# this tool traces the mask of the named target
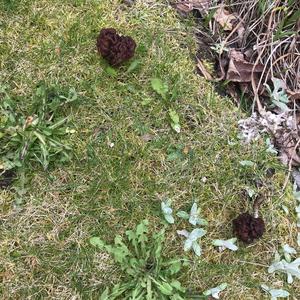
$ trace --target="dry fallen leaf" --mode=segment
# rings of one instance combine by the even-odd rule
[[[225,29],[223,30],[231,31],[233,28],[233,23],[237,21],[237,20],[236,16],[232,14],[228,11],[223,8],[225,7],[219,7],[216,11],[214,15],[214,19]]]
[[[299,140],[300,138],[297,132],[290,132],[286,131],[282,133],[275,135],[276,144],[277,144],[280,150],[279,158],[283,164],[287,165],[291,164],[291,166],[296,167],[300,165],[299,146]],[[299,130],[299,126],[297,126],[298,128]]]
[[[289,90],[287,90],[287,93],[289,97],[290,95],[290,99],[295,100],[300,100],[300,90],[293,91]]]
[[[175,4],[176,9],[181,12],[186,14],[190,12],[195,9],[195,10],[199,10],[200,12],[207,13],[210,6],[211,6],[212,2],[211,0],[180,0],[182,1],[177,1]]]
[[[252,75],[254,75],[263,72],[264,67],[261,63],[256,65],[252,63],[248,62],[244,59],[244,55],[239,51],[233,49],[233,50],[230,51],[229,56],[230,59],[227,73],[226,78],[228,80],[235,82],[251,82]]]

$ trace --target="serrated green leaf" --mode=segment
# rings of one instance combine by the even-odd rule
[[[151,85],[154,91],[161,96],[162,96],[163,99],[167,99],[166,98],[168,91],[168,86],[165,82],[164,84],[161,79],[157,78],[153,78],[152,80],[151,78]]]
[[[170,109],[169,111],[169,115],[171,120],[174,124],[179,124],[179,116],[175,110]]]
[[[116,77],[117,75],[117,71],[111,67],[109,65],[105,70],[106,73],[112,77]]]
[[[136,234],[139,235],[137,236],[142,235],[148,232],[148,227],[149,223],[148,220],[144,220],[139,224],[138,223],[136,230]]]
[[[124,233],[127,235],[129,241],[132,241],[136,239],[137,238],[136,233],[132,230],[128,230]]]
[[[155,282],[157,286],[158,290],[159,289],[162,294],[167,295],[172,295],[173,291],[173,288],[169,283],[165,282],[161,283],[157,282]]]
[[[125,258],[126,260],[129,253],[126,251],[125,251],[121,248],[117,248],[113,250],[113,254],[116,261],[120,263],[124,262]]]
[[[172,263],[171,264],[169,268],[170,274],[173,275],[179,272],[181,268],[181,263],[180,261],[176,261]]]
[[[178,133],[182,132],[181,131],[181,126],[179,124],[171,122],[171,126],[174,131]]]
[[[101,295],[100,298],[100,300],[109,300],[109,288],[107,287]]]
[[[171,120],[171,126],[175,132],[180,133],[181,129],[181,127],[179,123],[179,116],[175,110],[170,109],[169,111],[169,115]]]
[[[130,73],[137,69],[139,66],[141,62],[140,60],[134,60],[130,65],[127,70],[126,73]]]
[[[99,237],[93,237],[89,239],[90,244],[94,246],[96,246],[102,249],[104,248],[105,244]]]
[[[184,292],[185,292],[185,288],[182,287],[180,282],[177,280],[172,280],[171,285],[172,287],[179,291]]]

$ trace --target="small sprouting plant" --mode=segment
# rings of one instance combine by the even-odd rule
[[[200,215],[200,210],[198,207],[196,202],[194,202],[190,211],[190,214],[189,214],[184,211],[179,211],[177,214],[177,216],[187,220],[189,221],[189,223],[195,226],[199,225],[200,226],[207,225],[208,223],[206,220],[201,218]]]
[[[185,260],[181,259],[167,259],[162,254],[163,244],[165,237],[165,230],[163,229],[149,237],[148,220],[143,220],[135,229],[126,231],[128,243],[125,243],[120,235],[115,236],[114,245],[108,245],[98,237],[91,237],[90,243],[102,250],[106,251],[112,255],[114,260],[119,264],[124,274],[122,282],[115,285],[111,288],[107,287],[102,294],[100,300],[129,299],[146,299],[177,300],[185,300],[189,298],[186,294],[186,290],[176,278],[183,265],[185,264]]]
[[[9,94],[3,88],[0,92],[1,99],[0,106],[0,137],[1,141],[0,158],[0,165],[4,166],[4,169],[10,169],[23,166],[27,163],[32,161],[40,163],[46,170],[51,162],[59,160],[64,161],[70,159],[70,146],[63,140],[68,133],[67,122],[68,124],[68,117],[64,117],[58,116],[58,111],[62,109],[67,104],[76,100],[78,96],[72,87],[67,95],[60,94],[54,88],[50,89],[42,83],[37,89],[33,99],[33,105],[26,111],[18,107],[17,102],[10,98]]]
[[[218,54],[220,55],[224,52],[228,52],[230,50],[228,49],[230,48],[226,47],[226,43],[224,41],[220,43],[217,43],[214,45],[210,47],[213,50]]]
[[[157,78],[153,78],[151,81],[151,85],[153,90],[158,94],[165,100],[167,99],[167,97],[169,90],[168,84],[162,81],[161,79]]]
[[[184,243],[184,251],[189,251],[192,249],[197,256],[201,256],[202,252],[202,249],[198,241],[198,240],[206,234],[206,230],[205,230],[201,228],[197,228],[193,230],[191,231],[193,232],[189,232],[186,230],[178,230],[177,233],[182,236],[186,237],[186,239]]]
[[[169,104],[168,103],[176,94],[176,90],[175,88],[172,95],[169,90],[168,84],[162,81],[161,79],[157,78],[153,78],[151,81],[151,86],[154,91],[164,100],[165,104]],[[179,116],[177,112],[173,109],[169,108],[168,114],[170,119],[170,125],[175,132],[180,133],[181,129]]]
[[[271,138],[266,138],[266,142],[265,140],[267,148],[266,152],[267,151],[269,153],[273,154],[277,154],[278,152],[272,143],[270,139]]]
[[[270,87],[266,84],[266,87],[270,96],[273,105],[276,106],[285,112],[290,110],[287,105],[289,101],[288,97],[285,90],[286,90],[286,87],[284,81],[280,79],[276,78],[272,78],[273,85],[274,87],[273,92]]]

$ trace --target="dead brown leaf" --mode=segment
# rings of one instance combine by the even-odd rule
[[[227,73],[226,78],[228,80],[235,82],[251,82],[252,74],[255,75],[260,73],[263,72],[264,66],[261,64],[256,64],[248,62],[244,59],[244,55],[239,51],[233,49],[233,50],[230,51],[229,56],[230,59]]]
[[[282,163],[289,166],[289,168],[296,167],[300,166],[300,157],[299,153],[300,137],[299,135],[300,131],[300,114],[291,115],[286,121],[286,126],[283,127],[282,130],[275,134],[275,138],[276,144],[280,150],[280,154],[279,156]]]
[[[233,29],[233,25],[236,21],[237,23],[237,17],[233,14],[232,14],[223,7],[219,7],[216,11],[214,15],[214,19],[222,26],[224,30],[229,31],[230,31]]]
[[[290,98],[290,99],[295,100],[300,100],[300,90],[293,91],[289,90],[287,90],[287,93]]]
[[[210,6],[211,6],[212,2],[211,0],[180,0],[182,1],[177,1],[175,4],[176,9],[181,12],[186,14],[192,11],[193,10],[199,10],[200,12],[207,13]]]
[[[289,164],[294,167],[296,167],[300,166],[300,157],[298,153],[299,148],[298,150],[299,145],[294,141],[287,141],[289,142],[284,142],[280,149],[280,153],[279,157],[282,163],[286,165],[290,165]]]

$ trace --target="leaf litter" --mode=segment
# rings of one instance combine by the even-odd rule
[[[261,1],[253,0],[247,2],[234,0],[222,1],[197,0],[191,1],[183,0],[175,2],[175,7],[180,13],[187,14],[197,10],[199,19],[197,31],[197,35],[201,49],[197,55],[197,69],[206,79],[217,82],[223,80],[226,84],[227,93],[232,96],[236,103],[240,104],[241,95],[245,95],[252,99],[252,108],[256,107],[257,111],[249,118],[248,129],[253,125],[252,134],[256,139],[260,133],[267,132],[271,137],[272,143],[282,162],[290,168],[300,166],[299,142],[300,138],[299,122],[300,118],[298,101],[300,97],[300,42],[299,38],[300,26],[299,17],[300,5],[299,1],[289,1],[289,5],[284,9],[280,1],[274,1],[268,6],[263,7]],[[211,53],[212,49],[211,61],[217,67],[214,74],[205,66],[206,52]],[[272,122],[276,122],[279,128],[270,129]]]

